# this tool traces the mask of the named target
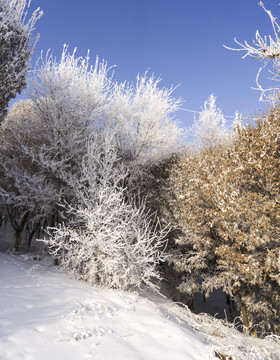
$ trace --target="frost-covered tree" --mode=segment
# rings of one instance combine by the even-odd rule
[[[255,40],[251,46],[246,40],[243,44],[235,39],[235,42],[241,47],[237,48],[225,47],[228,49],[236,51],[241,51],[246,53],[242,58],[249,56],[255,59],[258,59],[264,63],[264,66],[259,69],[258,73],[256,78],[257,90],[261,91],[260,100],[263,101],[268,101],[272,104],[276,104],[279,100],[279,88],[276,83],[279,82],[280,54],[280,39],[279,34],[280,30],[280,26],[277,21],[277,18],[273,16],[270,10],[266,9],[263,2],[261,0],[258,4],[266,13],[269,17],[272,25],[273,31],[273,35],[265,36],[261,36],[259,31],[256,30]],[[273,66],[268,70],[271,76],[271,80],[274,80],[274,85],[268,89],[264,89],[260,83],[259,78],[261,72],[263,68],[270,64]]]
[[[183,147],[183,138],[182,133],[173,115],[176,110],[178,110],[181,100],[173,98],[173,89],[159,89],[160,79],[156,79],[154,76],[148,77],[147,72],[142,76],[138,75],[137,80],[135,85],[130,85],[126,83],[119,84],[115,84],[105,114],[105,124],[115,130],[115,145],[119,155],[123,160],[124,165],[128,172],[125,185],[128,196],[135,196],[146,197],[147,201],[146,205],[153,211],[161,211],[161,217],[165,216],[158,205],[163,204],[160,199],[163,194],[159,191],[160,178],[167,170],[166,166],[173,157],[181,152]]]
[[[15,230],[15,239],[14,248],[16,251],[20,250],[21,244],[20,234],[27,222],[30,221],[34,224],[39,224],[43,218],[52,213],[56,206],[57,198],[61,197],[59,189],[51,179],[46,179],[48,173],[35,163],[33,162],[28,149],[37,147],[43,144],[43,142],[36,143],[36,139],[34,135],[40,132],[39,122],[35,115],[34,106],[31,101],[22,101],[13,106],[5,118],[0,129],[0,139],[1,143],[0,152],[1,166],[0,189],[1,203],[6,207],[11,223]]]
[[[210,148],[214,146],[220,146],[228,144],[230,141],[230,132],[226,125],[226,121],[223,115],[221,110],[216,106],[216,98],[212,93],[207,101],[205,101],[201,111],[199,114],[199,118],[194,120],[194,124],[190,130],[190,134],[194,142],[196,147],[201,148],[203,147]]]
[[[15,98],[16,94],[21,92],[26,86],[26,74],[29,68],[31,55],[38,38],[32,39],[32,34],[36,21],[43,15],[39,8],[33,12],[30,18],[26,21],[27,9],[31,3],[26,0],[0,0],[0,85],[0,121],[2,121],[7,112],[8,104],[11,99]]]
[[[173,255],[174,266],[184,274],[185,278],[180,287],[181,291],[189,292],[199,287],[198,276],[202,279],[201,288],[208,292],[220,288],[234,298],[239,307],[243,323],[247,327],[260,323],[265,329],[278,334],[280,325],[278,314],[280,303],[279,259],[280,245],[280,194],[279,190],[280,178],[279,170],[280,144],[279,138],[280,124],[279,108],[275,108],[269,115],[260,119],[255,126],[248,125],[240,130],[231,147],[224,149],[219,148],[203,149],[199,152],[186,157],[174,170],[172,184],[175,192],[174,213],[185,235],[178,239],[178,248]]]
[[[162,191],[162,186],[168,176],[169,166],[184,147],[182,131],[174,117],[174,113],[178,110],[182,100],[173,97],[173,89],[159,88],[160,80],[154,76],[148,77],[147,72],[142,76],[138,75],[137,80],[135,85],[125,83],[115,84],[105,114],[105,124],[114,130],[115,134],[115,142],[119,156],[123,159],[123,163],[129,173],[126,179],[126,191],[132,196],[139,195],[146,198],[146,206],[152,211],[157,211],[161,217],[166,223],[170,221],[164,205],[165,190]]]
[[[119,155],[130,169],[131,174],[138,169],[142,173],[152,166],[161,162],[173,154],[178,153],[182,147],[182,134],[176,122],[171,116],[178,108],[180,101],[172,97],[172,90],[158,88],[159,80],[153,77],[149,78],[145,75],[137,78],[136,86],[129,86],[112,82],[106,62],[99,62],[97,57],[95,67],[90,66],[88,56],[84,59],[75,57],[75,52],[70,56],[65,46],[60,62],[48,55],[46,60],[42,59],[36,68],[35,77],[31,80],[32,86],[31,98],[38,109],[42,114],[46,114],[46,118],[51,118],[51,127],[61,128],[56,133],[67,136],[68,132],[75,133],[75,127],[80,127],[84,123],[84,131],[90,132],[97,128],[111,129],[114,133],[114,140]],[[68,141],[72,140],[71,149],[74,145],[79,149],[76,139],[73,135]],[[62,129],[65,125],[72,130]],[[65,144],[64,138],[58,141]]]
[[[148,77],[146,72],[142,77],[138,75],[137,80],[135,85],[130,85],[125,83],[115,84],[106,114],[108,122],[113,125],[116,133],[116,143],[119,151],[127,162],[134,166],[148,167],[154,164],[159,163],[167,158],[172,154],[178,153],[182,147],[182,132],[178,126],[178,123],[172,118],[172,114],[179,109],[181,100],[172,97],[173,89],[159,88],[160,79],[155,78],[154,76]]]
[[[114,288],[127,289],[132,286],[140,288],[144,284],[156,288],[155,280],[160,278],[158,263],[164,259],[163,251],[165,231],[157,228],[152,222],[154,217],[148,215],[144,203],[136,205],[133,199],[127,199],[123,185],[127,176],[127,172],[117,155],[113,133],[94,133],[88,141],[87,152],[81,162],[80,178],[71,177],[67,179],[77,200],[76,204],[65,204],[70,222],[55,228],[50,229],[51,235],[47,242],[52,255],[60,257],[62,266],[68,268],[73,275],[90,283]]]
[[[35,74],[31,79],[32,91],[30,95],[38,121],[39,130],[32,136],[38,145],[38,148],[31,147],[27,150],[33,161],[57,176],[66,169],[75,173],[77,166],[85,152],[87,138],[93,130],[102,127],[102,118],[107,101],[110,84],[106,62],[99,62],[97,57],[94,67],[89,64],[89,57],[84,58],[76,57],[75,51],[70,55],[65,45],[60,61],[47,54],[46,59],[40,58],[35,69]]]
[[[142,107],[134,104],[137,91],[133,87],[124,91],[123,87],[113,83],[106,64],[97,59],[94,67],[90,66],[89,58],[77,58],[75,53],[69,54],[65,46],[61,58],[57,60],[48,54],[46,59],[40,58],[31,81],[30,99],[14,106],[6,117],[1,130],[1,140],[3,145],[0,150],[2,175],[0,186],[0,194],[4,203],[12,204],[16,209],[22,204],[28,208],[30,217],[36,214],[40,218],[58,217],[68,223],[68,214],[61,205],[64,201],[72,206],[80,201],[70,182],[81,181],[81,162],[87,152],[87,144],[93,134],[99,134],[101,140],[105,132],[111,134],[114,147],[127,175],[124,179],[123,191],[128,202],[137,197],[141,204],[144,195],[153,194],[152,185],[156,183],[156,168],[181,150],[182,139],[180,130],[171,117],[171,112],[177,109],[177,101],[172,98],[170,91],[157,89],[158,82],[153,79],[139,78],[141,84],[141,99]],[[129,100],[124,107],[119,106],[119,96],[122,91]],[[133,157],[126,155],[137,143],[141,144]],[[135,184],[146,188],[138,197],[138,188]],[[138,129],[135,133],[135,118],[137,118]],[[119,141],[127,136],[124,142]],[[164,149],[161,153],[161,145]]]
[[[59,211],[58,203],[63,199],[71,200],[72,194],[60,175],[68,170],[70,174],[75,174],[78,170],[78,165],[86,151],[86,141],[91,132],[100,125],[101,109],[105,104],[109,85],[107,74],[106,64],[96,62],[95,67],[91,68],[88,63],[88,59],[75,58],[75,54],[68,54],[65,46],[60,62],[50,56],[45,59],[42,67],[37,64],[35,75],[32,80],[33,90],[32,99],[20,102],[13,107],[5,119],[0,130],[0,135],[2,144],[0,151],[2,176],[0,180],[0,191],[3,202],[13,208],[28,210],[30,216],[33,220],[57,218]],[[11,210],[10,214],[19,213]]]

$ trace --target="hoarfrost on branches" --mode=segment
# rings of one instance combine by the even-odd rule
[[[159,88],[160,79],[153,76],[149,77],[146,72],[143,76],[138,75],[137,80],[135,85],[130,85],[126,83],[115,84],[108,107],[106,114],[108,121],[111,122],[116,132],[116,140],[117,146],[123,157],[133,165],[149,166],[158,163],[172,154],[179,153],[183,147],[182,134],[177,122],[172,118],[172,114],[178,110],[181,103],[181,99],[177,99],[172,96],[173,89]]]
[[[258,4],[266,13],[269,17],[272,25],[273,31],[273,36],[261,36],[258,30],[256,30],[255,40],[251,46],[246,40],[243,44],[235,39],[234,40],[240,47],[238,48],[224,47],[230,50],[237,51],[244,51],[246,54],[241,58],[246,58],[247,56],[264,61],[264,67],[269,63],[272,61],[272,70],[268,70],[271,75],[271,80],[279,83],[280,57],[280,39],[279,34],[280,30],[280,26],[277,21],[277,19],[272,15],[271,11],[266,9],[263,2],[261,0]],[[261,91],[260,101],[268,101],[274,105],[279,99],[279,87],[275,86],[265,89],[262,86],[259,81],[260,74],[263,68],[261,66],[256,77],[257,90]]]
[[[140,287],[144,284],[156,289],[155,280],[160,278],[158,267],[159,262],[163,261],[165,257],[162,252],[165,242],[166,230],[160,228],[158,223],[153,223],[155,216],[149,216],[143,202],[137,205],[132,199],[126,200],[125,190],[122,185],[127,175],[117,156],[112,134],[105,133],[100,142],[100,136],[93,134],[88,143],[87,152],[81,164],[81,178],[76,180],[70,179],[72,188],[78,201],[76,205],[65,204],[70,219],[70,223],[49,229],[51,237],[46,241],[53,256],[60,256],[62,266],[68,268],[73,275],[90,283],[120,289],[127,289],[131,287]]]
[[[0,76],[1,80],[0,93],[0,121],[2,121],[6,115],[9,101],[16,96],[16,94],[26,87],[26,74],[29,68],[29,64],[30,58],[39,36],[37,36],[35,40],[31,38],[31,34],[34,29],[36,21],[43,15],[39,8],[35,10],[29,19],[27,20],[27,14],[26,7],[28,10],[30,3],[25,0],[0,0]]]
[[[214,146],[220,146],[228,144],[230,141],[230,132],[226,126],[226,121],[223,115],[221,110],[216,106],[216,98],[212,93],[209,97],[209,99],[204,102],[204,106],[199,114],[199,118],[194,120],[194,124],[190,130],[190,134],[194,141],[197,148],[210,148]]]
[[[86,280],[108,286],[123,288],[139,286],[143,283],[154,286],[152,280],[160,277],[157,265],[164,257],[162,253],[166,231],[162,229],[155,216],[151,215],[143,197],[127,187],[132,178],[142,185],[150,175],[152,167],[182,150],[182,135],[176,122],[171,115],[179,107],[179,101],[171,96],[172,90],[158,89],[159,79],[138,76],[136,86],[119,85],[113,82],[106,63],[97,58],[94,66],[90,66],[89,55],[85,58],[77,57],[75,50],[71,55],[65,45],[61,59],[57,60],[48,53],[46,57],[41,56],[30,81],[29,100],[18,103],[12,108],[1,127],[0,136],[3,145],[0,149],[2,178],[0,185],[1,201],[6,205],[8,201],[17,212],[27,211],[29,220],[39,215],[53,230],[53,237],[49,238],[51,251],[61,253],[64,265]]]

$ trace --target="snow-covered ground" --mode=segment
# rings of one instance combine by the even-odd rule
[[[227,343],[219,344],[210,337],[205,341],[210,327],[217,336],[217,327],[210,321],[202,325],[201,318],[189,316],[183,313],[178,306],[160,297],[155,297],[155,302],[134,293],[117,292],[89,286],[85,283],[72,279],[63,271],[50,265],[49,259],[39,261],[33,260],[27,256],[17,256],[0,252],[0,360],[81,360],[85,359],[120,360],[176,360],[215,359],[214,351],[230,351],[228,344],[232,341],[231,354],[236,346],[245,347],[247,343],[237,331],[230,329],[232,337],[221,331],[220,339],[227,339]],[[271,356],[261,354],[259,349],[250,357],[248,352],[244,359],[277,359],[277,344],[268,341],[259,348],[267,348],[267,355],[274,346]],[[200,329],[202,336],[194,329]],[[233,358],[242,359],[241,355]]]
[[[0,358],[4,360],[40,360],[101,359],[127,360],[140,359],[168,359],[172,360],[201,359],[211,353],[211,346],[202,341],[190,328],[182,326],[168,318],[157,306],[146,300],[139,298],[136,294],[124,293],[118,293],[89,286],[85,283],[70,279],[65,273],[57,271],[55,267],[48,267],[45,262],[27,261],[19,257],[0,253],[0,287],[1,295],[0,322],[1,326],[0,335]]]

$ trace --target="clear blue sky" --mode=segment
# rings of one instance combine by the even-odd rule
[[[36,31],[40,33],[40,38],[33,56],[33,63],[39,56],[41,50],[46,51],[50,48],[59,59],[64,44],[68,44],[71,52],[77,46],[79,55],[85,56],[89,48],[93,63],[96,55],[107,61],[109,65],[117,65],[114,78],[118,81],[127,80],[131,82],[135,80],[137,73],[143,73],[148,69],[162,78],[162,86],[181,85],[174,91],[174,96],[184,98],[184,108],[199,110],[205,100],[213,92],[217,97],[217,104],[225,115],[233,115],[236,109],[245,116],[252,114],[258,109],[264,108],[264,104],[258,102],[259,93],[250,88],[255,85],[255,79],[260,63],[250,58],[241,59],[241,54],[224,49],[223,44],[234,47],[234,36],[240,41],[248,40],[251,44],[257,28],[263,34],[272,34],[269,18],[259,6],[256,0],[93,0],[32,0],[31,9],[39,7],[44,11],[44,16],[36,23]],[[271,9],[275,17],[280,14],[279,0],[263,0],[266,8]],[[193,122],[193,113],[180,112],[177,116],[186,127]]]

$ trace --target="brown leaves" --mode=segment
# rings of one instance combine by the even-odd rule
[[[220,285],[228,293],[240,296],[242,288],[250,289],[252,303],[249,307],[254,311],[258,311],[258,298],[262,296],[262,301],[270,302],[270,308],[279,307],[280,261],[280,150],[280,109],[271,110],[270,115],[260,118],[254,126],[249,125],[239,131],[239,135],[232,146],[226,150],[221,147],[203,150],[185,158],[178,167],[173,168],[172,183],[176,196],[176,202],[174,206],[174,213],[183,231],[187,232],[191,231],[196,235],[193,239],[189,237],[185,239],[186,244],[195,250],[196,256],[200,255],[214,274],[212,283],[210,275],[204,274],[205,281],[203,286],[209,289]],[[194,257],[193,252],[185,253],[185,258]],[[273,287],[274,292],[267,296]]]

